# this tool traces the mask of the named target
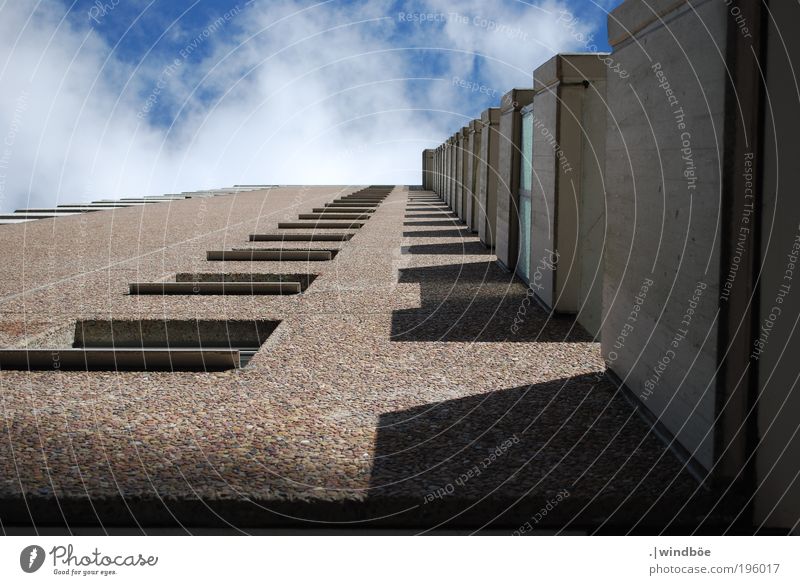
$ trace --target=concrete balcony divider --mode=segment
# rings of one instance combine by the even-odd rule
[[[648,3],[626,2],[612,12],[608,22],[612,59],[626,75],[609,70],[607,77],[608,130],[606,152],[607,221],[602,348],[608,367],[668,435],[700,476],[709,473],[711,484],[746,479],[742,474],[758,432],[748,418],[757,390],[753,377],[753,304],[756,244],[750,224],[755,223],[753,185],[747,186],[745,172],[758,177],[759,116],[763,108],[759,86],[763,69],[759,23],[766,22],[762,3],[734,2],[751,30],[743,34],[725,2],[654,0]],[[726,281],[734,263],[739,271],[728,288]]]
[[[446,204],[452,209],[452,179],[454,175],[453,166],[453,142],[454,140],[452,135],[445,142],[445,148],[444,173],[442,189],[443,189],[443,197]]]
[[[457,207],[456,212],[458,216],[462,221],[466,221],[466,215],[467,203],[469,192],[468,166],[471,155],[469,144],[469,125],[463,127],[459,133],[459,149],[458,160],[460,164],[457,173]]]
[[[451,138],[450,150],[449,173],[448,188],[449,196],[449,200],[448,204],[453,211],[456,212],[457,196],[456,198],[457,186],[457,171],[459,167],[458,161],[459,159],[459,142],[458,133],[455,133]]]
[[[428,190],[433,190],[433,180],[435,172],[434,169],[434,161],[435,151],[432,149],[427,149],[423,151],[422,160],[422,166],[423,170],[422,183],[423,189]]]
[[[476,182],[478,218],[477,217],[478,232],[481,242],[489,248],[494,248],[495,244],[497,212],[497,192],[498,182],[497,178],[499,155],[499,118],[500,112],[499,108],[489,108],[482,113],[481,120],[482,129],[481,136],[481,155],[477,163]]]
[[[500,108],[498,161],[497,172],[498,180],[496,213],[497,217],[496,242],[495,251],[499,263],[506,268],[513,271],[516,267],[518,252],[518,231],[519,181],[521,158],[520,142],[521,136],[521,119],[520,110],[531,103],[533,96],[533,89],[513,89],[503,96]]]
[[[532,180],[531,185],[531,286],[539,299],[557,313],[576,314],[578,321],[592,336],[599,337],[602,312],[603,252],[605,229],[605,196],[603,186],[606,132],[606,64],[600,59],[607,55],[585,54],[557,55],[535,70],[534,75]]]
[[[465,170],[465,180],[464,191],[465,195],[464,210],[464,219],[471,231],[478,232],[477,170],[481,156],[481,135],[482,127],[480,119],[470,121],[467,137],[467,156]]]

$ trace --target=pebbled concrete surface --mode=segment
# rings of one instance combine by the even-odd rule
[[[48,525],[257,528],[287,526],[349,530],[373,528],[524,530],[526,523],[537,529],[608,531],[717,530],[731,519],[682,467],[604,375],[599,346],[567,318],[551,318],[531,302],[524,285],[496,266],[495,259],[440,203],[408,202],[408,188],[398,187],[349,242],[286,242],[285,247],[339,248],[332,262],[207,262],[205,250],[273,246],[274,242],[247,242],[249,233],[275,233],[276,226],[358,187],[284,187],[267,190],[0,227],[0,247],[5,257],[0,284],[0,346],[11,347],[69,345],[75,319],[275,319],[283,321],[245,369],[216,373],[0,372],[2,435],[0,442],[0,519],[4,525]],[[128,282],[173,279],[176,272],[311,273],[320,275],[302,295],[235,297],[127,296]],[[411,191],[412,198],[433,195]]]

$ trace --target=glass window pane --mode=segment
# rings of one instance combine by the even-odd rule
[[[521,153],[520,168],[520,192],[530,196],[532,180],[533,131],[533,113],[529,112],[524,115],[522,119]]]
[[[530,248],[531,226],[531,198],[524,195],[520,197],[519,220],[519,245],[517,269],[518,274],[526,284],[530,284]]]
[[[530,264],[531,216],[532,159],[533,155],[533,133],[534,127],[533,110],[528,110],[523,114],[522,119],[520,172],[519,191],[519,228],[518,236],[519,247],[518,252],[517,273],[527,285],[530,281]]]

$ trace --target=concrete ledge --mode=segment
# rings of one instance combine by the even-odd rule
[[[230,283],[235,282],[244,283],[259,282],[282,283],[299,283],[303,292],[314,282],[318,275],[313,273],[231,273],[209,272],[207,273],[177,273],[175,277],[175,282],[226,282]]]
[[[122,371],[217,371],[238,368],[241,362],[239,349],[221,348],[189,348],[167,349],[117,348],[72,349],[0,350],[0,369],[29,371],[46,370],[58,371],[63,370],[84,371],[91,370]]]
[[[168,320],[162,319],[103,320],[103,319],[76,320],[73,347],[78,348],[116,349],[123,348],[181,349],[190,348],[257,348],[270,336],[281,322],[272,320],[246,320],[224,319],[219,320],[185,319]]]
[[[207,251],[207,260],[212,261],[327,261],[332,260],[338,250],[308,250],[286,249],[267,250],[249,249],[239,249],[241,250]]]
[[[249,234],[249,241],[347,241],[351,239],[354,234],[346,233],[337,234],[335,233],[330,233],[292,234],[284,233],[282,234]]]
[[[378,203],[368,203],[348,202],[344,202],[337,201],[325,204],[325,209],[338,208],[367,208],[373,211],[375,211],[379,205]]]
[[[326,213],[302,213],[298,215],[298,219],[306,219],[310,220],[315,219],[340,219],[363,220],[367,220],[371,217],[367,214],[349,214],[342,212],[330,212]]]
[[[0,219],[4,220],[23,219],[45,219],[80,214],[80,212],[54,213],[38,213],[34,212],[32,213],[22,213],[0,214]]]
[[[33,208],[19,209],[15,210],[14,214],[29,214],[38,213],[59,214],[80,213],[100,211],[103,208],[82,206],[61,206],[54,208]]]
[[[312,222],[281,222],[277,225],[279,229],[358,229],[364,226],[364,222],[352,222],[340,221],[336,222],[328,221],[320,221]]]
[[[230,282],[221,281],[217,282],[173,282],[129,283],[129,294],[134,295],[280,295],[297,294],[301,292],[301,286],[299,282]]]
[[[375,212],[375,208],[358,207],[324,207],[320,208],[313,208],[312,211],[314,213],[332,213],[336,214],[345,213],[370,214]]]

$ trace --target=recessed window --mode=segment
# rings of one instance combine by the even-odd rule
[[[84,320],[76,322],[72,348],[10,349],[0,350],[0,370],[30,370],[181,371],[217,371],[244,367],[279,324],[279,321],[249,320],[218,321],[204,320]]]
[[[258,274],[194,273],[179,273],[174,282],[146,282],[130,283],[128,292],[132,295],[288,295],[299,294],[308,287],[317,275],[299,274]]]

